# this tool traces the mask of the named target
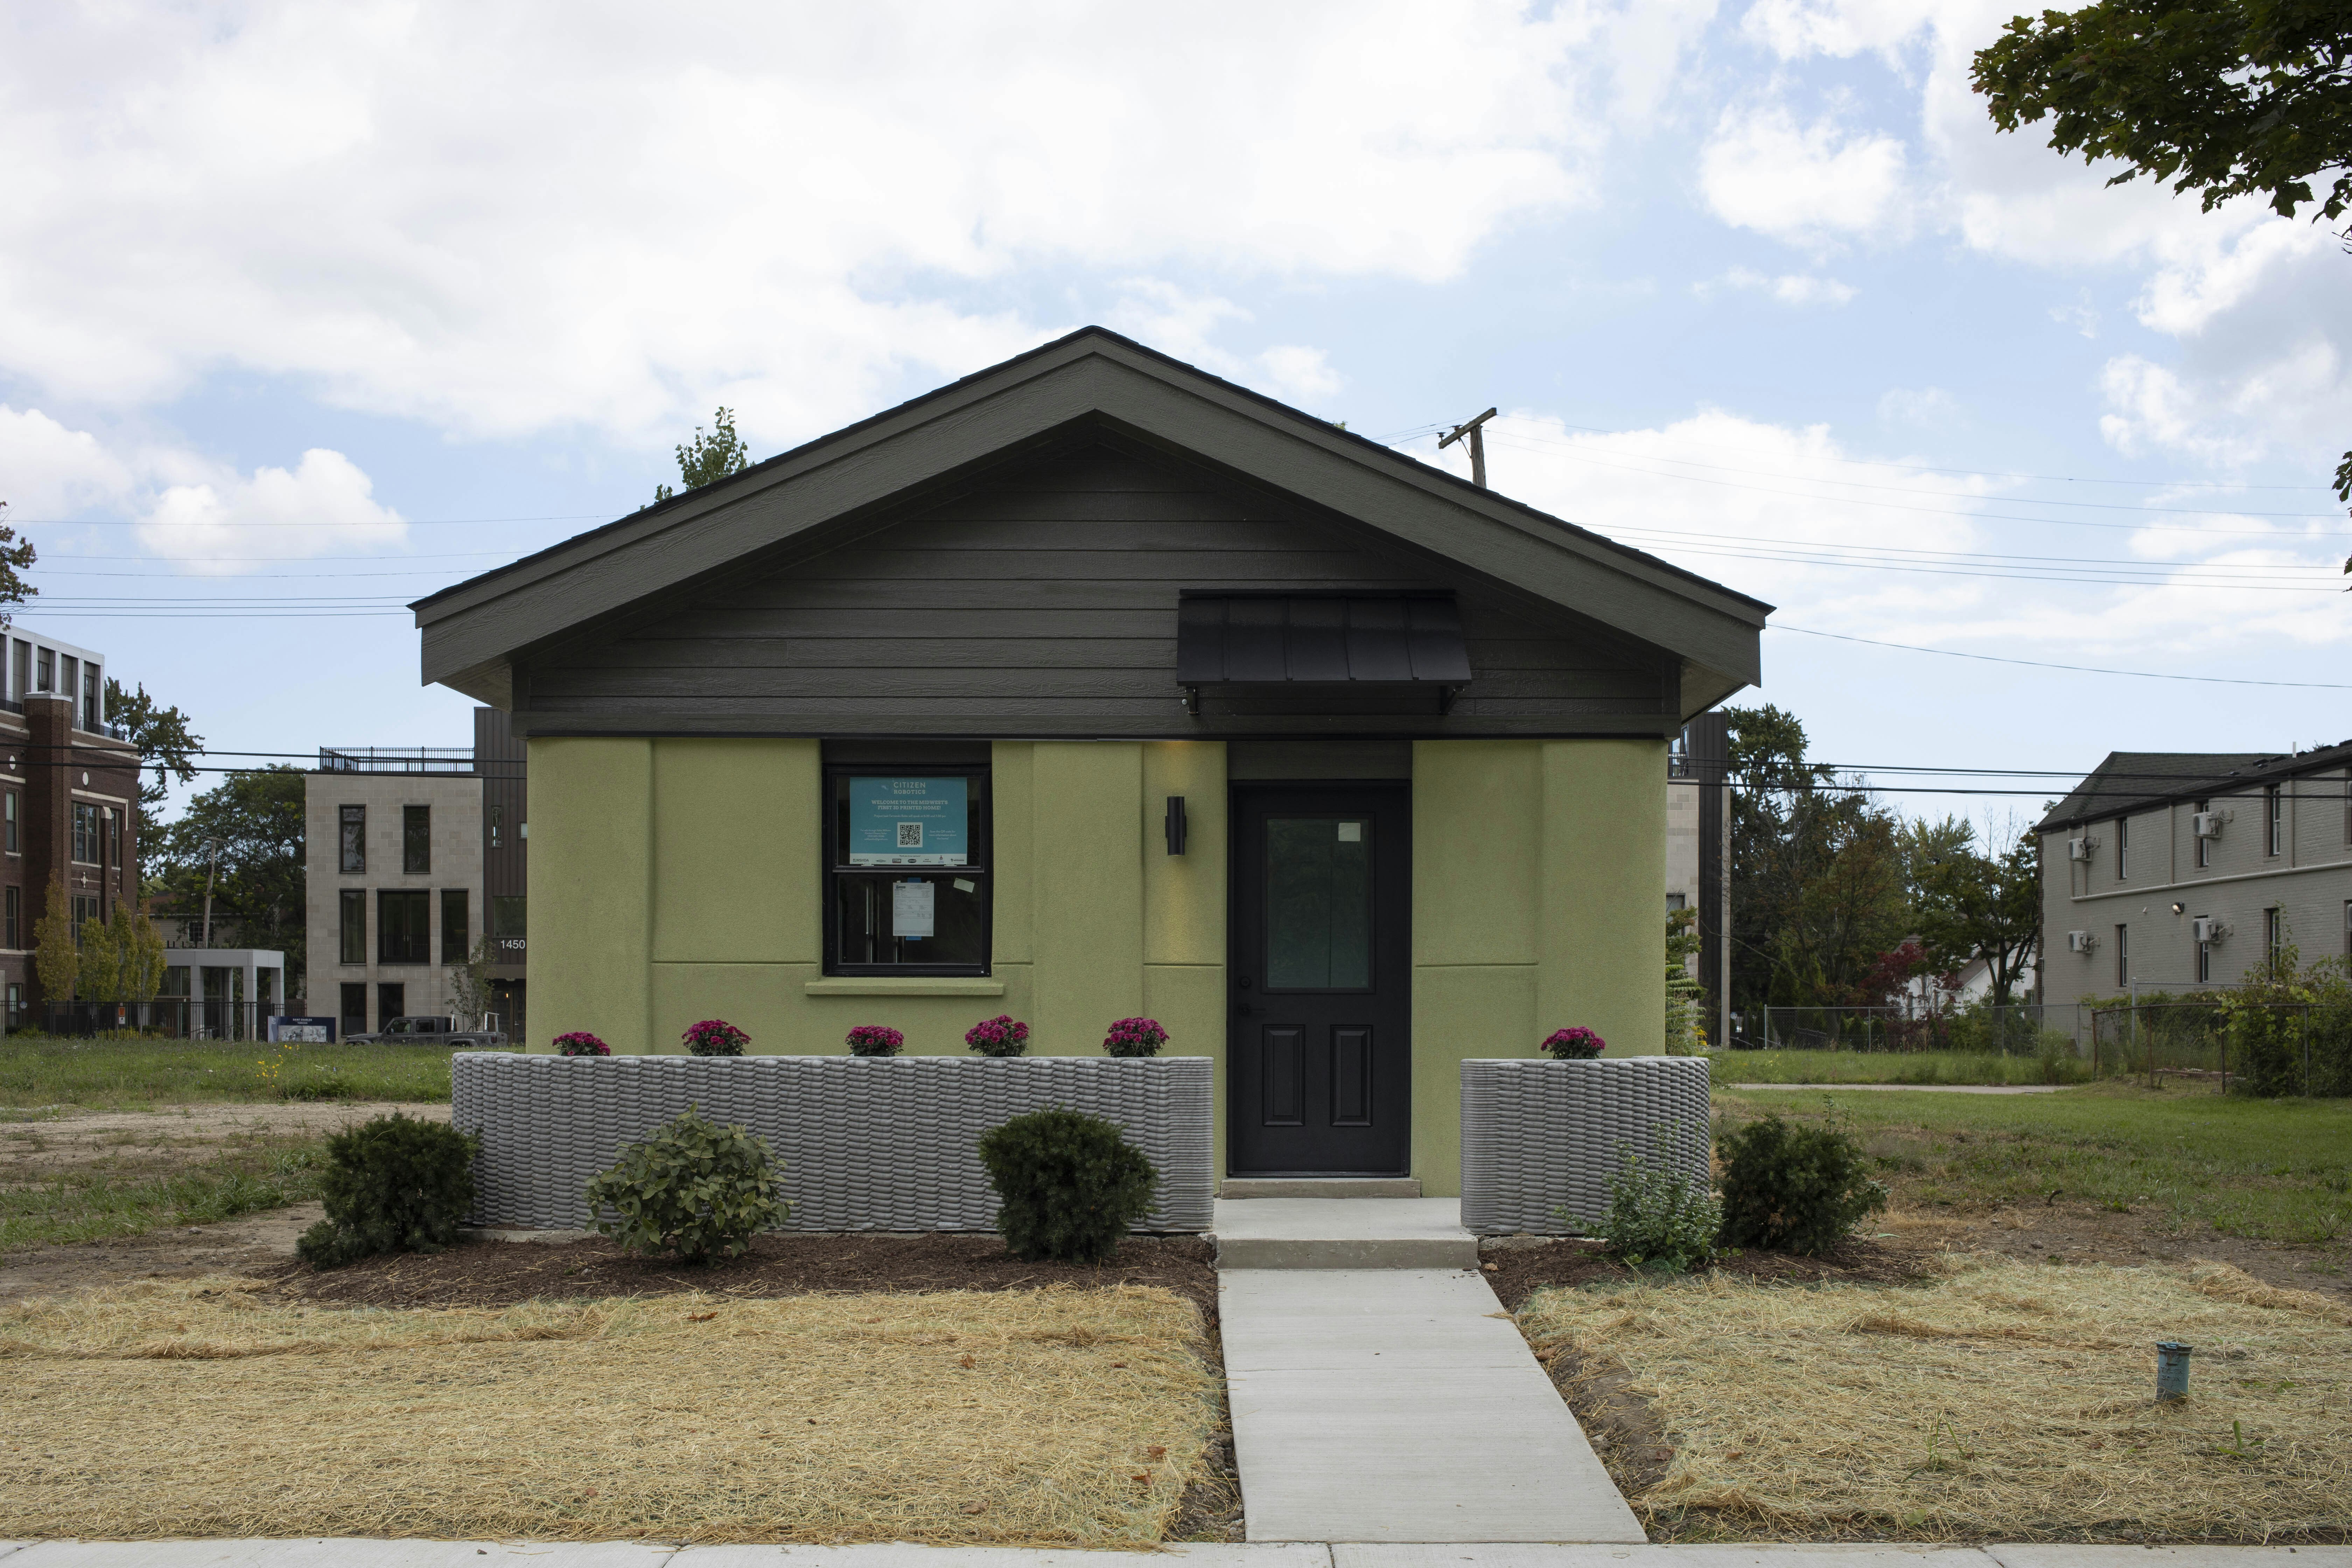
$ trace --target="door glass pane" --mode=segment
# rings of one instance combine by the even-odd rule
[[[1266,821],[1266,986],[1277,990],[1365,989],[1371,977],[1371,922],[1370,821],[1362,818],[1273,817]]]

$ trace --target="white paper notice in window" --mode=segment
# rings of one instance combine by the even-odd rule
[[[934,933],[935,886],[927,880],[910,880],[893,883],[892,931],[895,936],[902,940],[931,938]]]

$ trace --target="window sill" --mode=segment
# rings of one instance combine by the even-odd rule
[[[1005,989],[1003,981],[986,977],[915,976],[837,976],[812,980],[804,983],[804,994],[814,995],[883,996],[1002,996]]]

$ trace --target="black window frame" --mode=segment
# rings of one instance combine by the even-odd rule
[[[13,884],[6,887],[5,892],[5,942],[0,944],[12,951],[22,951],[21,922],[22,905],[21,888]]]
[[[0,812],[5,812],[5,851],[10,854],[22,854],[22,791],[20,787],[11,786],[5,790],[5,803],[0,803]]]
[[[2280,785],[2274,784],[2265,786],[2266,858],[2279,858],[2283,853],[2284,839],[2284,794]]]
[[[2127,989],[2131,984],[2129,941],[2129,926],[2127,922],[2119,922],[2116,927],[2116,984],[2119,990]]]
[[[365,875],[367,867],[366,829],[367,806],[363,804],[342,804],[338,806],[338,836],[340,875]]]
[[[367,894],[364,889],[342,889],[339,895],[339,963],[348,965],[364,965],[367,962]]]
[[[376,983],[377,1030],[381,1031],[395,1018],[407,1016],[405,1010],[405,981],[381,981]]]
[[[404,889],[378,889],[377,893],[377,963],[381,967],[430,966],[432,960],[430,890]],[[394,955],[394,938],[396,927],[407,930],[412,924],[405,917],[397,922],[390,917],[394,900],[422,911],[414,923],[415,948],[413,957],[404,943],[398,957]]]
[[[401,806],[403,875],[430,875],[432,868],[431,837],[431,805],[411,804]]]
[[[2129,816],[2120,816],[2116,820],[2116,879],[2119,883],[2128,880],[2129,830]]]
[[[99,822],[100,808],[96,803],[77,800],[72,803],[69,852],[72,863],[97,866],[102,865],[102,841]]]
[[[2199,868],[2209,868],[2210,865],[2211,838],[2195,831],[2195,824],[2192,816],[2192,838],[2194,842],[2194,864]],[[2193,816],[2207,815],[2211,809],[2210,799],[2193,802]]]
[[[367,986],[365,982],[345,982],[341,984],[341,1026],[345,1035],[365,1032],[367,1020]]]
[[[440,889],[438,944],[442,964],[465,963],[470,958],[471,938],[469,889],[458,888]]]
[[[487,933],[494,939],[528,939],[528,894],[502,894],[491,896],[487,901],[489,907],[486,913],[488,923]]]
[[[993,795],[991,762],[839,761],[828,759],[823,768],[820,903],[822,973],[828,976],[867,977],[988,977],[993,973]],[[840,878],[878,876],[953,876],[966,878],[979,884],[982,959],[978,963],[853,963],[842,960],[838,918]],[[896,868],[848,865],[841,840],[840,782],[852,777],[963,778],[978,799],[977,843],[971,844],[964,867]]]

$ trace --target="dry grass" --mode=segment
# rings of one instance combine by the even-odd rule
[[[256,1280],[228,1279],[142,1285],[0,1308],[0,1367],[11,1415],[0,1441],[0,1537],[321,1536],[1138,1544],[1160,1539],[1217,1426],[1218,1396],[1195,1307],[1160,1289],[734,1299],[702,1294],[524,1305],[509,1310],[333,1310],[257,1300]]]
[[[1534,1297],[1519,1319],[1538,1353],[1571,1347],[1594,1377],[1622,1364],[1675,1447],[1663,1476],[1631,1500],[1653,1521],[1711,1518],[1723,1532],[1754,1537],[1893,1533],[1914,1539],[2156,1537],[2231,1540],[2343,1529],[2352,1521],[2352,1328],[2341,1305],[2315,1294],[2274,1289],[2224,1265],[2137,1268],[2035,1266],[1979,1255],[1948,1259],[1948,1277],[1926,1288],[1769,1288],[1713,1277],[1609,1291],[1554,1289]],[[2167,1338],[2196,1345],[2191,1399],[2160,1407],[2154,1401],[2154,1342]]]

